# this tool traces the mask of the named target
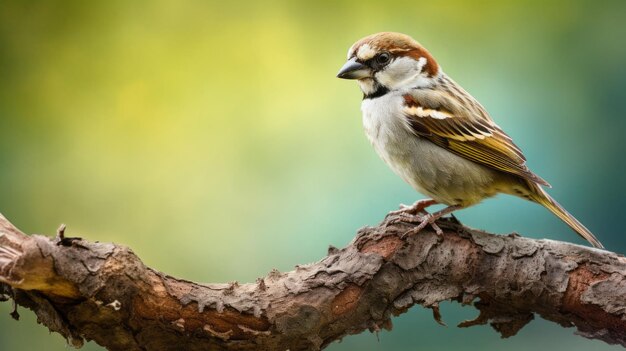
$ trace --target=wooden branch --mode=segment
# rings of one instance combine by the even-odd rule
[[[614,253],[551,240],[534,240],[514,235],[500,236],[469,229],[450,219],[438,222],[444,233],[441,237],[427,230],[403,239],[401,235],[412,227],[407,224],[390,224],[389,217],[378,226],[361,229],[354,240],[344,249],[329,248],[327,256],[315,263],[296,267],[294,271],[283,273],[274,270],[253,284],[201,284],[174,278],[146,267],[130,249],[113,244],[74,241],[70,246],[57,245],[57,241],[44,236],[23,234],[0,215],[0,292],[36,313],[39,321],[52,331],[60,333],[75,347],[81,347],[84,339],[92,340],[110,350],[320,350],[345,335],[391,328],[391,317],[402,313],[415,304],[431,308],[435,319],[441,323],[438,302],[450,300],[473,305],[480,311],[477,319],[461,323],[460,328],[489,323],[504,337],[513,336],[537,314],[564,327],[576,327],[580,335],[626,346],[626,258]]]

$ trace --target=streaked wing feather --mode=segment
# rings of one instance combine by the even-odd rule
[[[412,129],[415,133],[458,155],[491,168],[519,176],[528,180],[544,185],[549,186],[547,182],[532,172],[526,165],[526,159],[521,151],[513,142],[511,138],[494,123],[487,119],[475,119],[463,118],[450,112],[444,105],[436,108],[428,108],[418,103],[412,95],[405,95],[406,105],[405,114]]]

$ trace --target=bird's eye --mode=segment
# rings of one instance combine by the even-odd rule
[[[376,60],[379,65],[383,65],[387,64],[390,60],[390,54],[386,52],[380,53],[382,54],[377,55]]]

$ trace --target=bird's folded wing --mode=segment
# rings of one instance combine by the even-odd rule
[[[470,118],[453,113],[454,108],[446,108],[444,101],[436,106],[430,106],[425,102],[414,96],[408,94],[404,96],[405,104],[404,111],[409,127],[418,135],[462,157],[497,170],[516,175],[528,180],[544,185],[549,186],[547,182],[532,172],[526,165],[526,159],[520,149],[515,145],[510,137],[506,134],[492,121],[486,118]]]

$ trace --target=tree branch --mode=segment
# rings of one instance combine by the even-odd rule
[[[426,230],[403,239],[401,235],[412,227],[408,223],[390,224],[391,216],[378,226],[362,228],[354,240],[344,249],[329,248],[328,255],[316,263],[298,266],[294,271],[283,273],[274,270],[253,284],[201,284],[174,278],[146,267],[130,249],[113,244],[73,241],[70,246],[57,245],[58,241],[39,235],[26,236],[0,215],[0,293],[33,310],[42,324],[64,336],[72,346],[80,347],[85,339],[94,341],[110,350],[312,350],[321,349],[346,335],[391,328],[391,317],[402,313],[415,304],[431,308],[435,319],[441,323],[438,302],[450,300],[473,305],[481,312],[475,320],[462,322],[460,328],[489,323],[504,337],[513,336],[537,314],[564,327],[576,326],[580,335],[626,346],[626,258],[615,253],[549,240],[534,240],[514,235],[500,236],[469,229],[450,219],[437,222],[444,231],[442,237]]]

